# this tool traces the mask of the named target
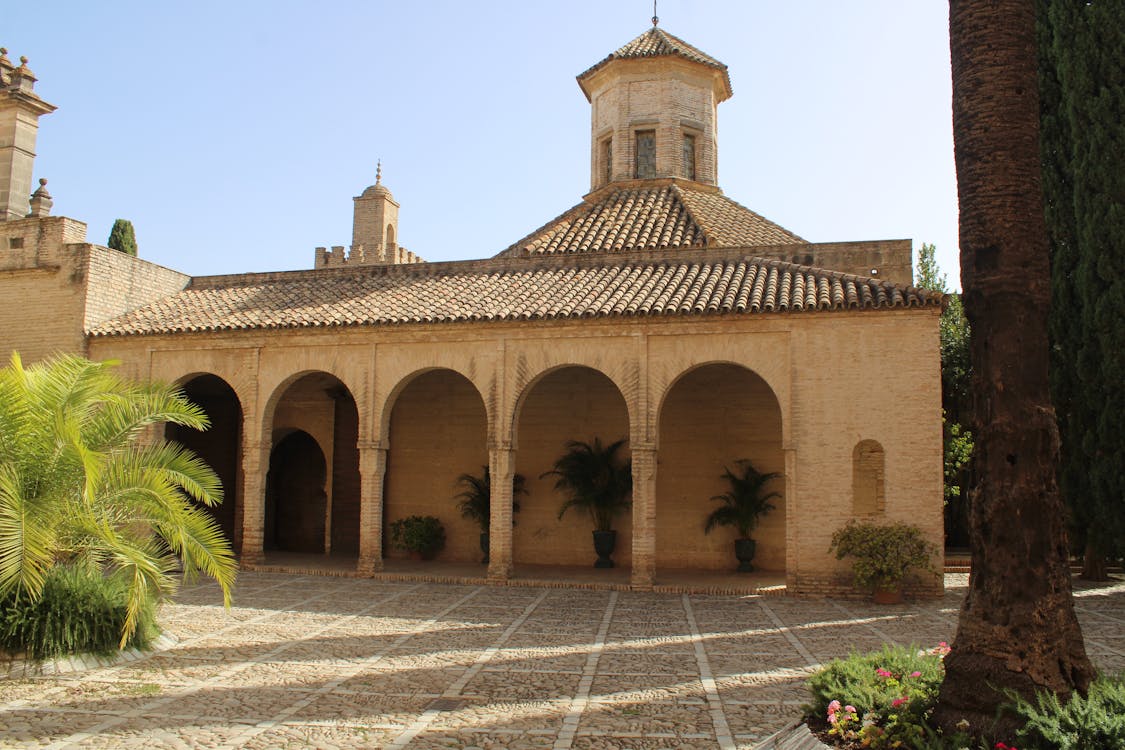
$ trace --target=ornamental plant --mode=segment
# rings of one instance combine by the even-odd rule
[[[894,589],[898,587],[911,569],[918,569],[937,575],[931,559],[937,552],[936,546],[927,540],[918,527],[899,522],[894,524],[884,525],[867,522],[860,523],[852,520],[833,534],[829,552],[835,552],[837,560],[849,556],[854,558],[852,566],[856,586],[862,588]]]
[[[228,606],[238,566],[227,541],[206,509],[222,502],[223,492],[217,475],[193,453],[171,442],[139,440],[151,426],[170,423],[203,430],[208,424],[207,415],[177,389],[159,383],[137,382],[117,376],[110,362],[93,362],[71,355],[60,355],[25,368],[15,353],[9,366],[0,370],[0,611],[5,612],[6,647],[40,653],[55,652],[49,643],[90,645],[82,639],[65,635],[85,606],[50,607],[51,602],[90,601],[95,575],[114,579],[108,600],[125,602],[118,628],[118,647],[128,646],[137,632],[148,627],[152,607],[173,596],[180,578],[204,574],[217,580]],[[52,576],[53,569],[62,562],[83,570],[88,577]],[[36,623],[59,635],[41,641]]]
[[[848,658],[834,660],[807,681],[813,702],[805,708],[811,725],[841,747],[892,748],[922,748],[931,734],[926,721],[936,702],[941,681],[944,676],[943,659],[949,648],[943,643],[934,649],[920,650],[916,647],[886,646],[880,651],[862,655],[853,652]]]
[[[433,516],[412,515],[390,523],[391,545],[399,550],[416,554],[425,559],[430,559],[438,554],[444,547],[446,540],[445,530],[440,520]]]

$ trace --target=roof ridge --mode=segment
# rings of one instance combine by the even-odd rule
[[[673,194],[680,205],[691,221],[704,234],[704,248],[709,245],[713,233],[700,219],[692,209],[688,202],[684,200],[684,191],[680,185],[673,183],[670,187]]]

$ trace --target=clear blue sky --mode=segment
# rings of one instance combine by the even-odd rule
[[[13,60],[28,55],[40,95],[60,109],[41,121],[35,177],[48,177],[56,213],[89,222],[89,240],[103,244],[116,216],[134,221],[143,258],[194,274],[312,268],[314,246],[350,243],[352,198],[374,181],[376,159],[383,160],[383,179],[401,205],[400,244],[432,261],[489,257],[576,203],[589,188],[589,107],[574,76],[650,27],[650,0],[518,0],[466,2],[231,2],[130,2],[18,2],[5,9],[0,41]],[[729,65],[735,96],[719,108],[719,183],[727,195],[813,242],[906,238],[938,244],[938,261],[957,287],[957,216],[951,128],[947,4],[942,0],[770,1],[660,0],[661,26]]]

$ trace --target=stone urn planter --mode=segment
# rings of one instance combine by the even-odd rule
[[[734,542],[735,555],[739,563],[737,569],[738,572],[753,572],[754,568],[752,561],[756,552],[756,541],[750,538],[738,538]]]
[[[614,529],[607,531],[592,531],[594,548],[598,557],[594,565],[595,568],[614,568],[615,564],[611,557],[616,545],[616,537],[617,533]]]

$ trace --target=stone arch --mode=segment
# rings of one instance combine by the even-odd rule
[[[242,403],[233,387],[223,378],[207,372],[197,372],[180,378],[176,384],[188,399],[206,413],[211,425],[205,432],[174,424],[166,424],[164,432],[165,439],[179,444],[192,451],[209,465],[219,477],[223,488],[224,500],[219,506],[205,509],[218,525],[236,553],[241,551],[243,505],[242,450],[243,414]]]
[[[782,409],[776,394],[764,378],[750,368],[728,361],[712,361],[691,367],[678,375],[660,397],[657,417],[658,465],[656,477],[656,568],[734,570],[737,564],[733,551],[736,529],[718,528],[704,534],[706,520],[717,504],[709,499],[726,491],[728,486],[722,477],[725,467],[737,471],[736,461],[746,459],[760,472],[781,474],[766,489],[782,493],[783,498],[772,501],[776,508],[761,519],[752,536],[757,542],[756,569],[784,571],[786,559],[786,491]]]
[[[546,370],[530,381],[519,395],[514,412],[512,431],[516,473],[522,474],[526,479],[528,494],[520,500],[521,510],[517,515],[513,535],[513,562],[517,566],[540,564],[591,566],[595,558],[591,542],[592,523],[588,517],[573,510],[560,520],[557,513],[564,499],[554,491],[552,478],[540,478],[563,452],[569,440],[589,442],[598,437],[604,444],[625,438],[627,449],[630,436],[630,411],[625,397],[615,381],[598,369],[583,365],[560,365]],[[616,519],[617,543],[614,559],[618,567],[630,567],[632,558],[631,517],[625,514]],[[629,459],[627,450],[622,452],[622,459]]]
[[[459,377],[469,384],[485,408],[490,439],[494,422],[494,413],[493,404],[482,389],[481,384],[471,375],[448,363],[440,363],[407,371],[379,372],[378,379],[384,382],[394,382],[394,386],[386,390],[379,388],[374,398],[373,405],[375,409],[373,431],[374,435],[381,437],[385,447],[391,424],[391,417],[395,406],[402,392],[418,378],[434,371],[446,371]]]
[[[359,407],[352,392],[339,377],[326,371],[306,370],[290,376],[275,388],[267,401],[263,426],[265,434],[264,444],[271,447],[270,464],[274,469],[274,454],[279,446],[292,432],[305,432],[322,452],[325,465],[324,504],[322,510],[323,522],[316,523],[324,539],[318,551],[344,557],[357,556],[359,547],[360,485],[358,441],[359,431]],[[302,542],[300,552],[317,551],[312,543]],[[268,517],[270,498],[268,485],[265,512]],[[269,520],[264,521],[268,549]],[[306,442],[303,449],[311,453],[312,447]]]
[[[885,511],[885,453],[881,444],[876,440],[866,439],[858,442],[853,450],[852,463],[852,489],[853,515],[857,517],[882,515]]]
[[[327,497],[327,464],[324,452],[314,437],[304,430],[296,429],[286,431],[272,448],[266,482],[264,548],[268,551],[323,553],[325,549]]]
[[[412,373],[396,384],[386,404],[384,432],[387,455],[383,509],[384,549],[389,557],[402,557],[404,553],[391,549],[386,531],[394,520],[412,515],[431,515],[440,519],[446,531],[446,547],[437,557],[442,560],[476,563],[481,559],[479,527],[460,516],[455,499],[458,477],[465,473],[479,474],[489,462],[488,443],[488,414],[485,402],[475,384],[463,374],[448,368],[429,368]]]

